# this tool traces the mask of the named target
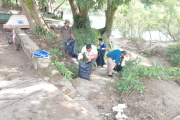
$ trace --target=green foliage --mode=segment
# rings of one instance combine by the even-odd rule
[[[66,67],[73,73],[72,77],[73,75],[73,78],[77,78],[78,77],[78,73],[79,69],[77,65],[78,64],[73,63],[71,64],[67,64]]]
[[[72,78],[73,73],[68,69],[65,67],[65,65],[57,61],[54,62],[54,63],[56,67],[62,75],[66,77],[71,83],[73,79]]]
[[[34,8],[33,1],[31,0],[24,0],[25,5],[28,7],[31,12],[35,9]]]
[[[85,28],[89,29],[90,27],[90,23],[91,25],[89,18],[87,17],[82,17],[79,15],[75,15],[74,17],[73,15],[74,22],[73,26],[76,28]]]
[[[152,2],[157,4],[152,4],[150,8],[145,8],[144,4],[143,4],[138,0],[131,0],[130,4],[121,5],[121,7],[119,7],[118,11],[115,16],[115,25],[116,27],[124,37],[128,38],[137,39],[135,38],[142,39],[143,37],[143,33],[153,31],[159,31],[165,35],[168,38],[172,40],[176,41],[180,40],[179,31],[180,33],[179,25],[180,27],[180,8],[176,5],[180,3],[180,1],[176,0],[148,0]],[[143,0],[145,1],[142,3],[147,2],[149,1],[147,0]]]
[[[50,47],[49,53],[50,51],[50,56],[53,57],[53,56],[57,58],[55,59],[62,57],[63,56],[63,52],[61,50],[60,52],[58,48],[53,48],[55,49],[51,48]]]
[[[57,41],[56,35],[55,37],[52,33],[49,32],[45,34],[47,35],[45,36],[49,43],[56,43]]]
[[[35,34],[38,35],[46,35],[46,31],[47,32],[44,28],[37,26],[35,28]]]
[[[180,64],[180,43],[179,43],[176,45],[170,46],[168,49],[167,53],[166,54],[169,58],[169,60],[172,64],[174,66],[179,66]]]
[[[52,18],[54,19],[61,20],[63,21],[64,20],[60,17],[56,15],[55,14]]]
[[[82,47],[87,44],[91,44],[96,45],[98,44],[98,38],[102,37],[101,36],[99,32],[98,31],[98,30],[91,28],[88,29],[84,28],[79,28],[81,29],[76,29],[74,30],[74,34],[76,39],[76,43],[78,47],[78,50],[81,51]]]
[[[120,82],[121,83],[117,84],[117,88],[124,93],[125,92],[129,92],[133,90],[136,90],[141,92],[142,93],[145,89],[146,91],[146,87],[142,85],[142,80],[145,80],[146,78],[155,77],[159,79],[168,80],[174,80],[178,77],[176,76],[180,76],[180,68],[175,67],[170,68],[162,66],[163,65],[158,64],[155,66],[147,67],[139,64],[141,60],[137,59],[135,60],[134,60],[126,62],[125,67],[123,67],[123,71],[119,72],[119,73],[122,77],[121,76]]]

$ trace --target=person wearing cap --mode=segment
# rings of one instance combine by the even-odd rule
[[[115,60],[116,65],[119,64],[121,64],[123,59],[126,54],[126,51],[120,51],[119,49],[115,49],[117,50],[114,50],[110,52],[106,55],[107,57],[107,68],[108,76],[112,77],[113,71],[113,67],[114,69],[113,64],[113,60]],[[120,59],[121,56],[122,59]]]
[[[107,48],[105,43],[104,43],[102,38],[97,39],[99,40],[99,44],[96,46],[100,46],[100,50],[102,51],[103,60],[104,60],[104,56],[106,52]],[[101,68],[103,68],[103,64],[101,64]]]
[[[66,58],[68,56],[67,47],[67,40],[69,40],[71,38],[75,40],[75,38],[72,32],[72,28],[69,26],[70,22],[69,20],[65,20],[64,27],[63,25],[60,29],[60,32],[57,40],[58,42],[60,38],[62,38],[64,53],[65,51]]]

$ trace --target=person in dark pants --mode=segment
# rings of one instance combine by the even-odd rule
[[[122,63],[122,61],[125,55],[126,55],[126,51],[120,51],[119,49],[115,49],[117,50],[114,50],[110,52],[106,55],[107,57],[107,68],[108,76],[112,77],[113,69],[114,68],[113,64],[113,60],[115,60],[115,63],[118,64],[120,63],[118,62]],[[122,57],[122,59],[119,58]]]
[[[58,39],[57,40],[58,42],[60,38],[62,38],[64,53],[65,51],[66,58],[68,56],[67,47],[67,40],[69,40],[71,38],[75,40],[75,38],[72,32],[72,28],[69,26],[70,22],[69,20],[65,20],[64,26],[61,27]]]
[[[102,52],[103,59],[104,61],[104,56],[106,52],[107,48],[105,43],[104,43],[102,38],[97,39],[99,40],[99,44],[96,46],[100,46],[100,48]],[[103,68],[103,62],[101,62],[102,64],[101,63],[101,68]]]

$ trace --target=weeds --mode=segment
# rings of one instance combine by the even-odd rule
[[[161,64],[157,64],[156,66],[147,67],[139,64],[141,60],[137,59],[135,60],[134,60],[126,62],[125,67],[123,67],[123,71],[119,72],[119,73],[121,76],[121,81],[118,85],[117,83],[117,88],[124,93],[125,92],[129,92],[133,90],[141,91],[139,92],[142,93],[145,89],[146,91],[146,87],[142,85],[142,80],[153,77],[155,77],[159,79],[166,80],[176,80],[178,75],[179,77],[180,75],[180,68],[174,67],[170,68],[162,66]]]
[[[90,28],[89,29],[83,28],[78,28],[80,29],[75,29],[74,32],[76,40],[76,43],[78,47],[78,51],[81,51],[82,47],[87,44],[91,44],[96,45],[98,44],[98,38],[102,37],[101,36],[100,34],[97,30]]]
[[[180,43],[179,43],[176,45],[170,46],[168,49],[167,53],[166,54],[169,58],[169,60],[173,66],[179,66],[180,64]]]
[[[73,78],[77,78],[78,77],[78,73],[79,69],[77,65],[74,63],[73,64],[69,64],[65,66],[73,73],[72,77],[73,75]]]
[[[51,17],[54,19],[58,20],[62,20],[62,21],[64,20],[60,17],[55,15],[56,16]]]
[[[67,68],[66,68],[64,64],[61,63],[56,60],[54,63],[56,67],[62,75],[66,77],[71,83],[73,79],[72,78],[73,73]]]

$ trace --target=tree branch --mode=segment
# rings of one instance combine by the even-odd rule
[[[55,12],[60,6],[64,4],[66,0],[63,0],[61,4],[59,5],[54,9],[53,13],[55,13]]]

